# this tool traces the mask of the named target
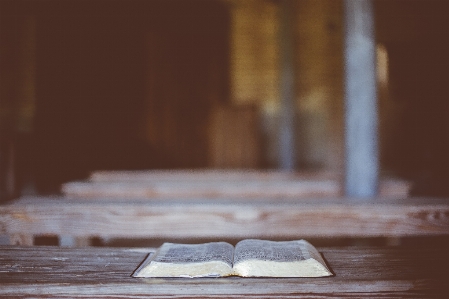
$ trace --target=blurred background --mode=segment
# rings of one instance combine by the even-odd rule
[[[0,0],[0,182],[3,195],[44,194],[59,193],[61,183],[86,178],[93,170],[212,168],[275,169],[279,167],[278,139],[281,117],[279,29],[282,21],[279,0],[185,0],[181,1],[133,0]],[[449,196],[449,117],[449,36],[448,1],[394,0],[375,0],[374,7],[377,64],[380,159],[381,175],[394,175],[413,182],[412,195]],[[293,28],[295,87],[294,101],[295,169],[341,172],[344,166],[344,30],[343,0],[302,0],[292,2]]]

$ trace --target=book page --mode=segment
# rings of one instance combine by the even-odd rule
[[[179,264],[192,263],[199,263],[211,261],[221,261],[227,263],[231,268],[233,264],[234,249],[231,244],[224,242],[210,242],[212,243],[196,244],[184,244],[164,243],[155,257],[152,261],[163,263],[175,263]]]
[[[311,244],[304,240],[292,241],[282,241],[278,242],[274,241],[258,240],[251,239],[241,241],[236,245],[234,255],[234,274],[246,277],[315,277],[328,276],[332,275],[319,253]]]
[[[232,274],[232,269],[234,249],[231,244],[224,242],[211,242],[213,243],[193,244],[186,244],[164,243],[156,253],[152,256],[147,258],[138,269],[134,272],[133,277],[209,277],[226,276]]]
[[[278,241],[280,242],[273,241],[250,239],[238,242],[235,248],[234,261],[235,265],[241,261],[254,259],[261,260],[265,260],[283,262],[306,260],[306,258],[299,246],[299,241]]]

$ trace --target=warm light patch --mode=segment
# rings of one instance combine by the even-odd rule
[[[388,83],[389,76],[388,72],[389,64],[388,57],[388,53],[384,45],[380,44],[378,44],[376,48],[376,59],[377,75],[377,79],[380,85],[386,86]]]

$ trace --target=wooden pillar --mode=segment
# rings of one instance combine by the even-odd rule
[[[294,123],[296,109],[295,100],[294,43],[294,33],[293,10],[294,6],[292,0],[282,0],[280,11],[280,30],[279,34],[280,42],[280,82],[281,104],[279,135],[279,167],[283,170],[290,171],[294,170],[295,164],[295,121]]]
[[[377,195],[378,189],[378,159],[377,106],[375,57],[375,42],[373,12],[373,4],[371,0],[345,0],[346,37],[345,42],[345,114],[345,132],[346,154],[345,187],[346,197],[371,198]]]

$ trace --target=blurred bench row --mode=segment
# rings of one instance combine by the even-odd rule
[[[25,197],[10,203],[0,206],[0,233],[8,238],[8,244],[33,245],[37,236],[58,236],[60,245],[73,246],[89,245],[92,239],[137,239],[188,240],[260,238],[273,239],[320,238],[344,238],[426,236],[449,236],[449,202],[441,199],[407,197],[408,183],[384,180],[383,195],[372,201],[360,201],[342,197],[336,176],[331,174],[310,174],[246,171],[212,171],[99,172],[95,173],[86,181],[66,183],[63,187],[64,195],[56,197]]]
[[[87,181],[65,183],[62,187],[62,193],[67,196],[82,198],[114,197],[125,198],[143,198],[164,197],[191,198],[242,197],[257,198],[262,197],[281,198],[290,197],[294,198],[305,197],[330,197],[342,196],[343,192],[342,185],[343,176],[335,173],[323,172],[308,173],[246,170],[185,170],[169,171],[161,170],[157,171],[105,171],[94,172]],[[379,197],[388,197],[401,198],[408,196],[410,185],[407,181],[389,178],[380,181],[379,192]]]

